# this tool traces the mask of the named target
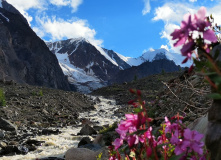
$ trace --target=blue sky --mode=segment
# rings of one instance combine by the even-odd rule
[[[176,28],[178,28],[184,14],[189,12],[194,14],[202,5],[207,7],[208,14],[213,14],[218,24],[221,24],[221,4],[220,0],[141,0],[6,0],[16,7],[28,20],[30,25],[40,38],[46,41],[56,41],[71,38],[83,37],[87,39],[92,43],[108,49],[111,49],[125,56],[134,57],[138,57],[145,51],[151,49],[166,48],[172,52],[179,52],[179,49],[173,47],[173,42],[169,35]]]

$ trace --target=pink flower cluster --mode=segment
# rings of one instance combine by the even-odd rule
[[[201,142],[203,135],[198,133],[197,131],[192,131],[189,129],[184,128],[182,124],[181,117],[175,117],[176,121],[175,123],[171,123],[167,117],[165,117],[164,129],[162,135],[156,139],[152,132],[152,126],[148,127],[144,133],[143,131],[141,135],[136,132],[140,129],[145,129],[141,126],[145,124],[145,121],[150,121],[150,119],[143,117],[141,113],[136,114],[126,114],[126,120],[120,122],[116,131],[121,136],[113,142],[116,152],[126,141],[128,146],[132,149],[136,149],[136,146],[139,142],[145,150],[146,157],[150,157],[154,155],[153,151],[161,146],[162,151],[159,149],[156,151],[165,154],[165,160],[170,156],[166,155],[170,152],[171,146],[173,146],[175,155],[179,155],[183,154],[182,159],[192,158],[192,160],[196,159],[205,160],[205,156],[203,153],[204,142]],[[110,160],[117,160],[117,158],[111,155]],[[139,120],[139,115],[141,116]]]
[[[182,55],[186,57],[183,62],[184,63],[188,61],[188,59],[191,59],[192,54],[195,49],[197,48],[196,41],[193,37],[194,32],[198,32],[199,36],[198,38],[201,39],[203,38],[204,39],[211,42],[217,42],[217,38],[215,34],[211,28],[211,24],[208,20],[206,16],[206,9],[205,7],[201,7],[197,13],[193,15],[189,14],[186,14],[184,17],[183,21],[181,22],[180,29],[175,29],[175,31],[171,34],[172,38],[172,40],[174,40],[178,39],[174,45],[176,47],[182,45],[183,45],[182,49],[181,50]],[[201,47],[204,48],[207,53],[211,52],[210,51],[210,49],[209,44],[207,44],[204,42]]]
[[[190,153],[194,152],[201,156],[203,155],[203,149],[204,143],[202,142],[201,141],[203,137],[203,135],[198,133],[197,131],[192,131],[189,129],[183,129],[180,124],[182,124],[182,122],[181,120],[177,120],[177,123],[173,123],[172,125],[166,116],[165,121],[166,122],[165,125],[166,125],[165,129],[165,133],[170,133],[171,135],[170,143],[174,145],[175,147],[174,153],[177,155],[179,155],[183,153]]]
[[[127,114],[125,115],[126,119],[125,121],[122,120],[118,126],[118,129],[117,127],[116,131],[120,136],[120,138],[117,138],[113,143],[115,147],[116,150],[122,145],[124,140],[128,142],[129,147],[131,147],[135,144],[138,144],[139,142],[143,143],[144,141],[144,137],[143,135],[139,136],[135,134],[130,134],[136,132],[141,126],[142,125],[149,119],[147,119],[140,113],[138,114]]]

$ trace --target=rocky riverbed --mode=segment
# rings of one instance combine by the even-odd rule
[[[85,112],[79,112],[79,116],[74,124],[70,126],[53,128],[52,126],[48,128],[30,127],[26,127],[25,129],[21,127],[12,132],[13,131],[4,132],[2,138],[0,145],[1,145],[1,159],[6,160],[21,160],[40,159],[44,160],[49,159],[63,159],[65,153],[69,148],[73,147],[77,147],[80,140],[84,137],[92,136],[91,139],[97,135],[98,131],[109,124],[119,121],[123,114],[124,113],[120,113],[116,114],[116,111],[120,109],[122,106],[117,106],[114,100],[107,99],[100,97],[89,96],[91,97],[87,97],[94,103],[93,109]],[[12,124],[11,128],[16,127],[16,126]],[[84,128],[86,125],[86,129]]]
[[[59,90],[34,86],[15,84],[11,83],[7,84],[3,83],[0,83],[0,92],[4,92],[0,98],[0,102],[3,98],[7,105],[0,106],[0,156],[8,156],[16,154],[27,154],[27,152],[34,151],[45,142],[40,142],[32,140],[33,137],[52,134],[57,135],[61,133],[63,129],[57,129],[67,126],[75,126],[80,123],[79,113],[95,109],[94,106],[95,102],[89,97],[83,94],[78,93]]]

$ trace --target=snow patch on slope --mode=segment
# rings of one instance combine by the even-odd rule
[[[98,51],[107,59],[115,65],[118,66],[118,64],[112,59],[111,58],[101,47],[97,46],[95,46]]]
[[[8,18],[5,16],[0,12],[0,15],[5,18],[7,22],[9,22],[9,18]],[[1,5],[0,8],[2,8]],[[1,4],[1,3],[0,2],[0,4]]]
[[[68,81],[73,84],[77,86],[79,92],[86,93],[88,93],[95,89],[102,87],[106,85],[105,82],[103,82],[98,78],[94,75],[93,71],[90,67],[94,65],[93,62],[87,65],[88,70],[89,68],[88,72],[85,72],[83,69],[75,67],[75,66],[70,63],[67,53],[62,54],[56,53],[57,58],[59,62],[59,64],[64,74],[68,76]]]

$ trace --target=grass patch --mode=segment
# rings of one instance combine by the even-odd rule
[[[117,124],[119,123],[115,122],[113,124],[108,126],[109,127],[102,127],[104,128],[99,131],[100,134],[104,134],[111,131],[115,131],[115,129],[119,126]]]
[[[6,106],[5,94],[4,93],[3,89],[0,89],[0,106]]]

